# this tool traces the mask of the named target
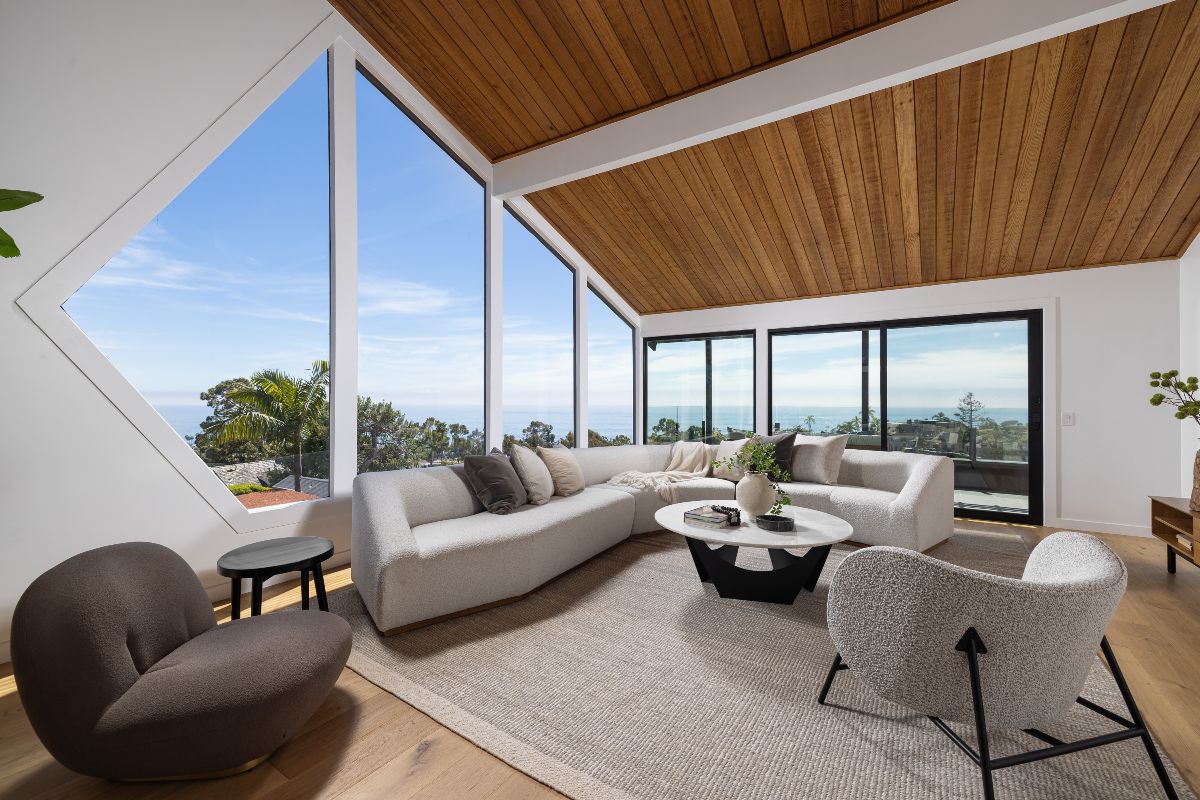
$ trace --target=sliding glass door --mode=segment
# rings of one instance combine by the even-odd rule
[[[720,335],[645,339],[645,441],[655,443],[679,441],[718,441],[730,438],[742,438],[754,429],[754,338],[752,332]]]
[[[850,434],[848,447],[943,455],[954,461],[956,509],[964,516],[1040,523],[1042,518],[1041,387],[1041,311],[895,321],[852,326],[771,331],[770,338],[770,417],[772,430],[795,430],[815,435]]]

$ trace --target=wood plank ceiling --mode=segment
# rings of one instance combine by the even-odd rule
[[[653,313],[1178,257],[1194,237],[1200,220],[1200,16],[1196,0],[1177,2],[766,126],[530,195],[530,201],[640,313]]]
[[[495,161],[599,125],[943,4],[950,0],[574,0],[330,0],[369,40],[487,156]]]

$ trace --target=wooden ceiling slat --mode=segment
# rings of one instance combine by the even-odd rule
[[[701,241],[671,222],[681,217],[679,201],[686,203],[689,197],[699,210],[700,205],[689,190],[684,197],[674,191],[664,196],[670,198],[664,206],[660,198],[664,197],[651,164],[643,164],[630,171],[630,181],[634,189],[634,206],[629,212],[639,217],[656,232],[656,241],[650,243],[659,257],[673,262],[668,277],[692,285],[695,295],[707,303],[718,297],[727,280],[713,266],[713,256],[722,260],[719,240],[706,249]],[[619,187],[609,187],[618,193]],[[682,261],[677,255],[684,254]]]
[[[1063,156],[1072,128],[1076,108],[1083,95],[1082,88],[1087,77],[1096,35],[1096,28],[1072,34],[1066,38],[1062,64],[1055,90],[1052,113],[1045,134],[1025,215],[1012,272],[1017,274],[1030,272],[1057,179]]]
[[[740,140],[743,146],[732,148],[736,163],[735,182],[750,188],[756,202],[758,217],[769,236],[773,239],[775,252],[780,260],[771,263],[779,264],[791,291],[810,294],[815,290],[815,282],[811,279],[805,254],[785,199],[780,191],[773,192],[764,169],[772,178],[774,174],[769,155],[760,136],[747,136]]]
[[[797,126],[790,121],[785,121],[774,127],[778,136],[774,158],[780,179],[797,195],[819,256],[820,271],[830,294],[843,291],[843,281],[829,233],[803,151]],[[788,185],[787,178],[790,174],[794,183]]]
[[[830,287],[822,266],[822,260],[814,234],[803,205],[803,200],[797,191],[779,126],[757,129],[757,136],[749,136],[755,161],[761,171],[761,177],[773,199],[794,252],[798,254],[797,262],[802,266],[809,294],[829,293]]]
[[[1153,14],[1138,15],[1130,18],[1098,112],[1072,187],[1065,211],[1059,222],[1059,229],[1049,257],[1052,263],[1071,265],[1070,254],[1075,237],[1081,229],[1086,208],[1107,163],[1111,163],[1110,150],[1121,127],[1121,122],[1139,75],[1143,72],[1150,42],[1154,34],[1161,11],[1161,7],[1152,10]]]
[[[937,280],[938,244],[939,194],[937,181],[940,171],[937,142],[939,111],[937,96],[937,79],[934,75],[917,80],[914,84],[914,110],[917,152],[913,156],[916,161],[919,206],[917,212],[920,219],[920,248],[921,254],[920,279],[923,283]]]
[[[508,157],[798,55],[841,38],[954,0],[797,0],[460,0],[445,3],[422,0],[332,0],[334,5],[491,160]]]
[[[1070,265],[1085,263],[1087,255],[1095,239],[1102,219],[1111,200],[1116,200],[1115,192],[1123,172],[1128,165],[1137,142],[1144,132],[1151,138],[1155,129],[1162,130],[1171,111],[1158,99],[1160,94],[1172,91],[1165,81],[1190,13],[1186,5],[1168,5],[1161,12],[1159,22],[1135,80],[1132,84],[1119,121],[1112,132],[1102,160],[1088,171],[1097,173],[1095,179],[1086,189],[1083,211],[1071,234],[1072,240],[1063,260]],[[1172,97],[1171,102],[1176,103],[1179,97]]]
[[[1002,129],[1009,98],[1008,85],[1012,54],[1004,54],[999,57],[985,61],[979,121],[977,155],[969,210],[967,214],[966,253],[963,264],[965,274],[971,277],[979,277],[983,275],[988,227],[990,220]]]
[[[1200,0],[1178,0],[1172,4],[881,91],[529,196],[541,210],[620,291],[644,292],[626,297],[640,313],[747,303],[1176,257],[1200,228]],[[811,30],[810,3],[804,6],[804,30]]]
[[[1118,20],[1116,26],[1101,26],[1097,31],[1073,115],[1069,122],[1067,138],[1057,166],[1052,189],[1037,237],[1029,268],[1034,271],[1045,269],[1050,260],[1058,232],[1068,204],[1072,190],[1106,92],[1108,81],[1117,58],[1124,32],[1125,20]]]
[[[980,255],[982,266],[981,274],[986,277],[997,276],[1018,162],[1029,116],[1029,103],[1034,97],[1033,82],[1041,48],[1022,48],[1011,55],[1003,118],[1000,122],[1001,130],[997,145],[998,150],[991,194],[988,200],[989,212],[983,251]]]
[[[957,152],[961,71],[957,70],[937,74],[936,110],[937,114],[936,139],[937,186],[936,217],[936,279],[940,281],[952,280],[952,260],[954,240]]]
[[[483,94],[491,100],[490,105],[498,116],[521,141],[538,130],[538,120],[533,118],[508,85],[495,71],[493,64],[481,54],[475,44],[461,34],[455,21],[440,4],[432,4],[430,8],[414,3],[408,23],[415,29],[416,35],[431,43],[430,50],[436,48],[442,51],[440,62],[462,64],[467,76],[474,84],[488,87]]]
[[[1058,38],[1039,44],[1030,90],[1026,102],[1026,115],[1021,133],[1010,194],[1002,231],[996,248],[994,269],[985,268],[986,275],[1004,275],[1012,273],[1017,257],[1017,253],[1030,204],[1037,170],[1057,89],[1066,43],[1066,39]]]
[[[1200,67],[1193,74],[1182,101],[1178,104],[1167,128],[1151,155],[1149,162],[1138,181],[1128,205],[1121,211],[1120,222],[1113,227],[1110,242],[1102,257],[1102,261],[1114,261],[1126,257],[1126,253],[1132,252],[1132,243],[1138,240],[1137,231],[1151,211],[1152,204],[1161,201],[1167,177],[1176,164],[1190,164],[1200,150],[1200,90]],[[1183,173],[1189,172],[1191,167],[1183,167]]]
[[[851,172],[857,173],[857,180],[851,184],[851,195],[857,207],[859,217],[868,219],[869,223],[859,234],[871,247],[866,263],[866,274],[873,283],[869,288],[879,288],[892,286],[892,250],[888,242],[888,222],[883,207],[883,179],[880,173],[880,157],[875,136],[875,118],[870,97],[856,97],[850,103],[848,127],[853,135],[846,137],[846,147],[850,152]],[[863,252],[868,253],[864,244]]]
[[[1185,6],[1169,8],[1169,12],[1183,7],[1189,16],[1164,77],[1154,95],[1153,103],[1146,113],[1144,123],[1138,127],[1136,140],[1130,149],[1119,179],[1112,189],[1101,219],[1097,224],[1087,251],[1080,260],[1090,263],[1097,263],[1106,258],[1110,246],[1123,226],[1125,216],[1135,207],[1134,200],[1138,188],[1144,185],[1148,176],[1153,182],[1152,167],[1161,163],[1165,171],[1186,133],[1186,123],[1200,111],[1200,86],[1196,86],[1197,69],[1188,70],[1188,65],[1200,63],[1200,6],[1187,11]]]
[[[738,293],[742,296],[757,296],[753,288],[753,278],[745,267],[745,257],[734,238],[734,234],[717,204],[703,201],[715,189],[710,175],[693,171],[690,153],[678,153],[670,163],[662,164],[651,162],[648,166],[667,197],[678,197],[685,203],[681,210],[676,203],[676,214],[669,224],[677,236],[691,236],[698,229],[708,241],[716,257],[711,263],[712,270],[705,278],[708,288],[716,295],[723,289]]]
[[[891,90],[875,93],[864,99],[871,107],[871,144],[862,151],[865,160],[868,152],[874,154],[879,164],[879,185],[878,190],[883,213],[883,247],[887,248],[888,271],[885,277],[887,286],[905,285],[907,281],[906,241],[901,203],[901,188],[892,94]]]

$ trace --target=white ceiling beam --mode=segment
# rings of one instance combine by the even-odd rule
[[[959,0],[806,55],[494,164],[495,192],[502,198],[511,198],[614,169],[920,78],[1163,4],[1168,0]]]

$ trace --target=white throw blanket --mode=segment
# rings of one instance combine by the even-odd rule
[[[704,477],[708,474],[710,468],[708,450],[703,442],[679,442],[673,447],[669,461],[664,471],[650,472],[628,471],[618,473],[608,480],[608,484],[628,487],[646,491],[655,491],[665,501],[669,503],[678,502],[674,484],[683,481]]]

